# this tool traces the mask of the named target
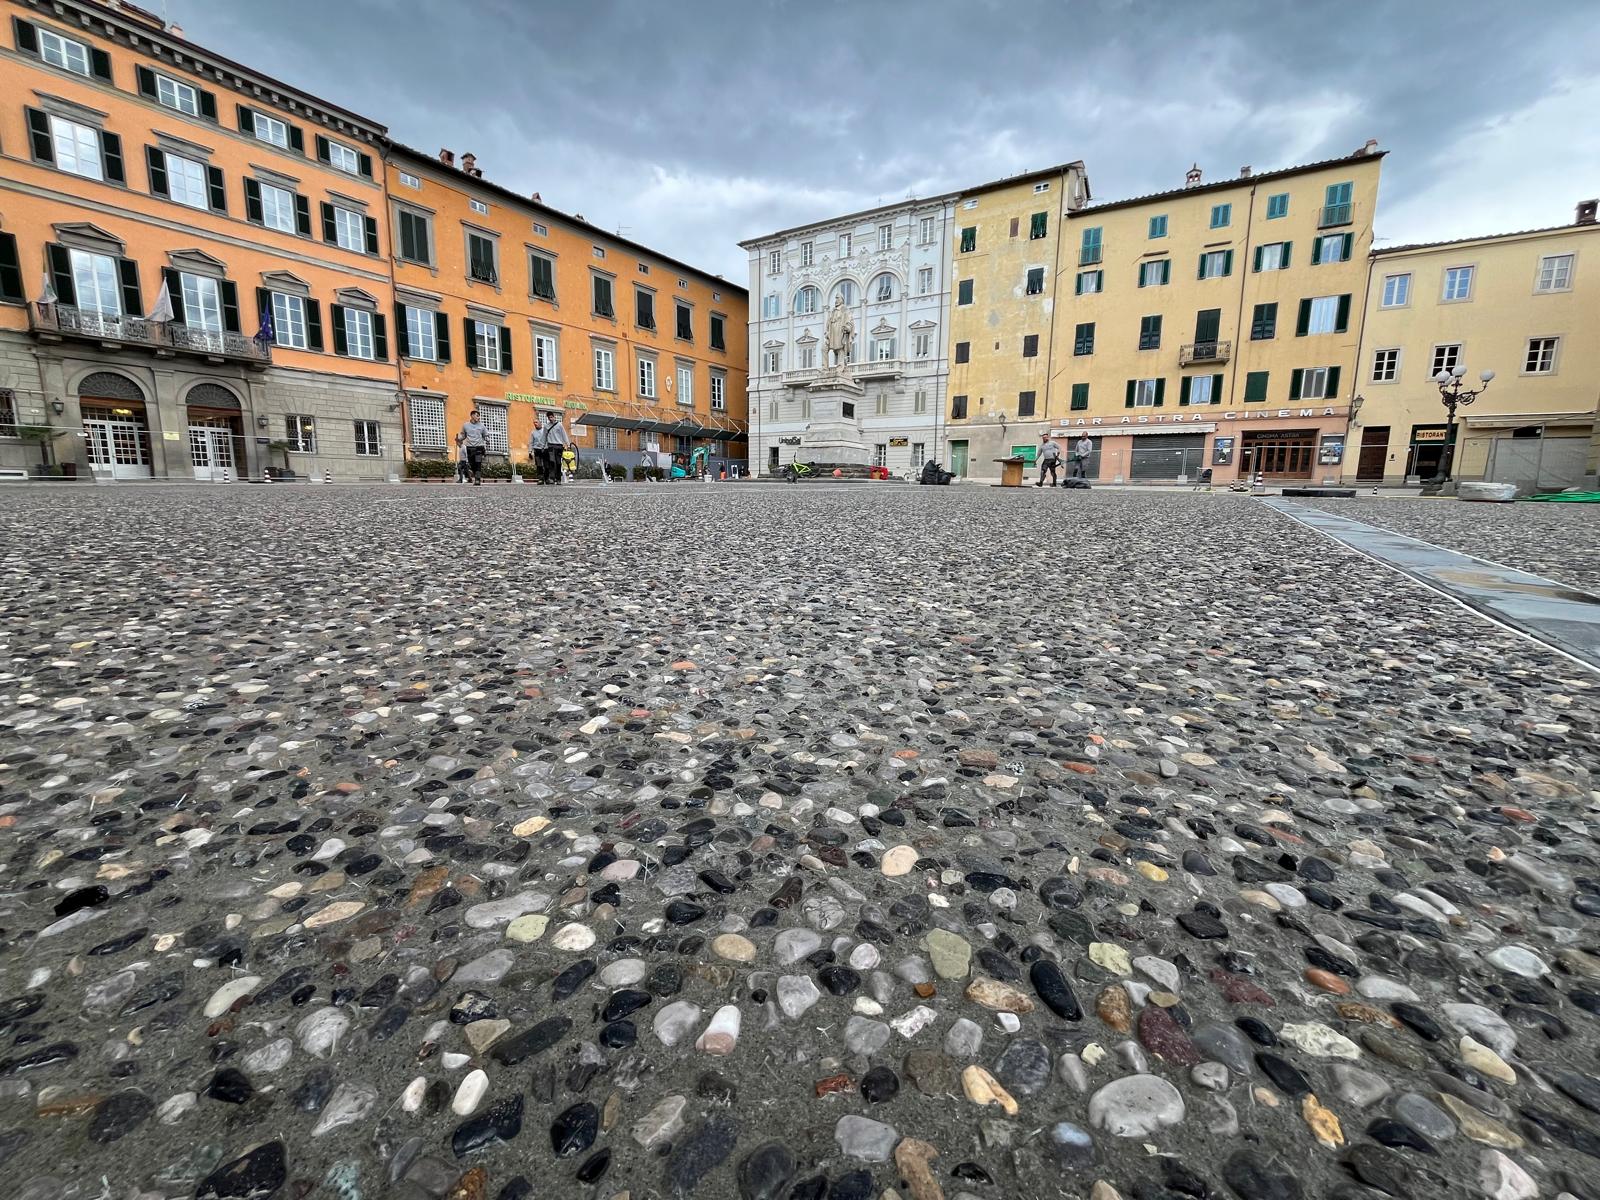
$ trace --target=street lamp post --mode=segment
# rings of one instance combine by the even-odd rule
[[[1429,482],[1439,486],[1450,481],[1455,447],[1456,414],[1458,407],[1470,406],[1487,388],[1496,375],[1493,370],[1484,370],[1479,376],[1482,386],[1474,390],[1464,389],[1462,385],[1466,369],[1458,365],[1452,370],[1441,370],[1433,379],[1439,387],[1442,402],[1447,410],[1447,434],[1445,448],[1438,474]]]

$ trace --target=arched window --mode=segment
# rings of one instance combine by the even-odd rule
[[[873,280],[869,294],[874,302],[889,301],[895,299],[896,289],[896,280],[892,274],[885,273],[878,276]]]
[[[816,287],[808,285],[799,289],[795,296],[794,311],[796,315],[814,314],[818,311],[819,303],[819,291]]]
[[[846,307],[852,307],[857,303],[858,293],[856,284],[850,280],[842,280],[833,288],[833,297],[842,299]],[[830,299],[830,307],[833,300]]]
[[[109,372],[95,372],[85,377],[78,386],[79,397],[83,399],[129,401],[143,403],[145,398],[141,388],[131,380],[122,375]]]

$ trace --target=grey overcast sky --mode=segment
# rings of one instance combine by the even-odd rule
[[[915,194],[926,195],[1073,159],[1085,159],[1095,199],[1111,200],[1179,186],[1191,161],[1213,179],[1348,154],[1370,137],[1392,152],[1385,162],[1377,223],[1379,246],[1560,224],[1572,220],[1574,202],[1600,192],[1600,0],[1212,0],[589,0],[166,0],[168,14],[195,41],[388,125],[395,139],[424,150],[474,151],[488,178],[744,285],[748,262],[738,240]]]

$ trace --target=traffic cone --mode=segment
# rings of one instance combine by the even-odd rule
[[[333,481],[331,475],[331,469],[325,468],[325,474],[323,482],[330,485]]]
[[[232,483],[231,468],[224,466],[223,471],[223,477],[222,481],[225,483]]]
[[[261,469],[261,483],[272,483],[269,466],[264,460]]]

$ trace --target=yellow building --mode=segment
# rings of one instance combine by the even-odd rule
[[[1052,417],[1065,411],[1065,400],[1051,393],[1052,312],[1060,270],[1062,233],[1068,213],[1083,206],[1090,196],[1083,163],[1079,161],[999,181],[960,193],[955,203],[951,309],[949,323],[950,468],[958,474],[994,475],[993,458],[1020,452],[1030,461]]]
[[[1071,210],[1055,290],[1049,384],[1051,432],[1075,444],[1086,434],[1094,444],[1088,475],[1105,482],[1178,482],[1211,468],[1217,483],[1259,472],[1272,483],[1339,479],[1360,333],[1359,324],[1383,153],[1371,142],[1349,157],[1208,183],[1193,168],[1183,189]]]
[[[1344,463],[1347,480],[1395,485],[1429,479],[1438,473],[1449,455],[1454,479],[1516,482],[1529,489],[1575,486],[1583,482],[1600,398],[1600,343],[1594,335],[1600,316],[1600,233],[1593,200],[1580,204],[1574,224],[1519,233],[1382,249],[1372,255],[1358,389],[1365,398],[1351,430],[1352,452]],[[1472,404],[1459,410],[1453,455],[1447,446],[1451,435],[1435,374],[1462,370],[1464,387],[1478,389],[1482,371],[1494,371],[1493,381]]]

